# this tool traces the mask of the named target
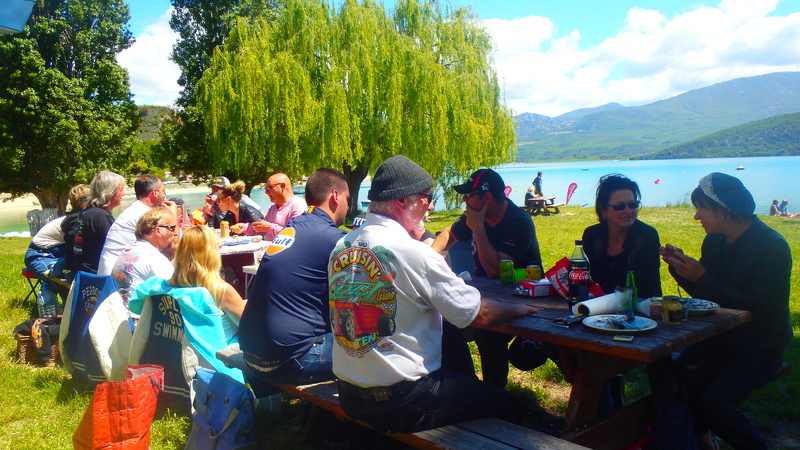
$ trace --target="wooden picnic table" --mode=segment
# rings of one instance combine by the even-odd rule
[[[570,314],[567,303],[562,297],[532,297],[515,295],[513,284],[501,284],[498,280],[476,279],[468,283],[480,290],[482,297],[498,301],[523,303],[535,306],[540,310],[532,315],[514,319],[493,330],[556,344],[558,348],[559,364],[566,380],[573,385],[566,414],[562,438],[592,448],[607,449],[624,448],[644,437],[650,416],[650,394],[603,417],[597,417],[604,381],[616,375],[645,364],[651,385],[655,384],[670,362],[669,358],[672,353],[750,321],[750,312],[723,308],[710,315],[695,316],[677,325],[667,325],[659,320],[655,329],[636,335],[632,342],[613,341],[614,333],[604,333],[579,324],[566,328],[554,326],[552,320]],[[623,330],[615,334],[626,334]]]
[[[535,197],[527,200],[527,204],[522,207],[532,215],[542,213],[548,215],[552,209],[556,213],[560,213],[559,207],[564,205],[564,203],[555,203],[555,197],[549,196],[545,196],[541,197]]]

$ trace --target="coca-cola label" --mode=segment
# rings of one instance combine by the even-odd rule
[[[572,270],[569,274],[569,279],[574,282],[589,281],[590,277],[590,272],[583,270]]]

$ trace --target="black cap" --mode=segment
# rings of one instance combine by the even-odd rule
[[[466,182],[460,185],[453,186],[453,189],[460,194],[465,195],[477,193],[488,192],[499,198],[505,197],[505,184],[502,178],[498,173],[491,169],[481,169],[476,171],[470,176]]]
[[[434,182],[430,175],[421,167],[413,161],[403,155],[397,155],[389,158],[380,165],[372,179],[370,189],[368,193],[368,199],[372,201],[385,201],[404,198],[416,194],[433,187]]]

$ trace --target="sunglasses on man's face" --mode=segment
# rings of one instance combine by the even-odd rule
[[[163,228],[167,229],[172,232],[176,231],[177,225],[157,225],[158,228]]]
[[[619,203],[611,205],[607,205],[611,208],[616,211],[622,211],[627,207],[632,210],[635,210],[639,208],[640,204],[640,202],[636,201],[629,201],[631,202],[623,203]]]

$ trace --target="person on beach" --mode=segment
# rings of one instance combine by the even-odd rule
[[[669,244],[660,249],[664,262],[669,265],[669,272],[689,296],[716,302],[722,307],[750,311],[752,320],[731,330],[693,345],[682,351],[673,366],[675,377],[686,390],[694,430],[703,449],[717,449],[717,444],[711,437],[712,432],[734,448],[767,449],[765,440],[739,408],[753,391],[770,383],[775,379],[783,360],[783,348],[793,340],[789,301],[792,255],[786,240],[754,215],[755,203],[752,196],[739,179],[723,173],[712,173],[700,179],[699,186],[691,193],[691,200],[696,209],[694,218],[700,222],[706,233],[699,261],[687,255],[681,249]]]
[[[538,173],[537,171],[537,176],[533,181],[532,183],[534,188],[534,195],[537,197],[543,197],[542,186],[542,173],[540,170]]]

